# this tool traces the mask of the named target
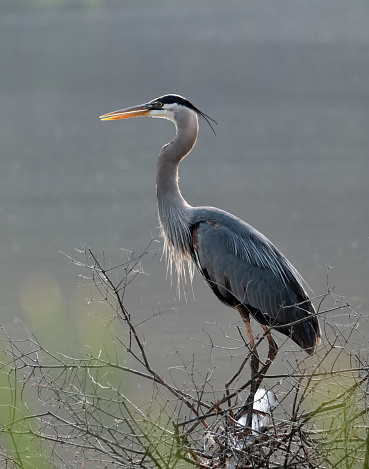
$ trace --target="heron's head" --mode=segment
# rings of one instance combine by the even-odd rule
[[[155,99],[147,103],[108,113],[100,116],[100,120],[111,120],[124,119],[136,117],[145,116],[168,119],[172,121],[176,124],[181,113],[190,111],[206,120],[214,132],[213,128],[210,121],[216,123],[214,120],[202,112],[186,99],[178,95],[170,94]]]

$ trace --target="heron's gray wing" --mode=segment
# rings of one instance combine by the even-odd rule
[[[317,321],[315,317],[292,327],[282,329],[282,327],[309,316],[314,313],[314,309],[303,288],[298,285],[299,279],[294,277],[294,272],[288,271],[289,264],[285,265],[283,256],[278,260],[278,251],[272,246],[274,250],[269,256],[271,246],[263,244],[264,240],[259,238],[253,239],[253,235],[248,233],[240,240],[240,235],[226,226],[210,220],[194,224],[192,232],[193,254],[198,269],[219,299],[230,306],[245,305],[258,321],[265,325],[274,325],[287,335],[292,334],[292,338],[304,348],[312,346],[304,342],[316,342]],[[311,341],[307,341],[299,336],[312,337]],[[306,301],[301,307],[293,306],[298,303]],[[255,259],[255,251],[259,252],[259,259]],[[259,260],[262,255],[263,261]],[[291,286],[291,279],[294,281]]]

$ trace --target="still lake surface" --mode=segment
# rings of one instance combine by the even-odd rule
[[[76,250],[87,244],[114,266],[126,258],[124,249],[141,251],[158,227],[155,194],[156,159],[161,147],[173,137],[174,128],[168,121],[147,119],[101,124],[98,115],[145,101],[169,92],[183,95],[218,122],[216,137],[202,120],[197,146],[180,167],[180,188],[191,205],[214,205],[232,212],[263,232],[291,260],[317,296],[327,291],[326,264],[335,267],[329,271],[329,284],[365,316],[368,312],[369,234],[369,27],[369,7],[366,2],[316,1],[231,2],[193,0],[148,2],[75,2],[73,6],[42,6],[42,2],[0,7],[1,106],[0,121],[1,149],[0,193],[0,278],[1,324],[15,336],[24,334],[18,318],[41,339],[54,341],[55,347],[84,345],[88,329],[89,340],[101,341],[101,321],[88,313],[96,307],[86,303],[95,293],[79,288],[78,270],[59,251],[80,259]],[[158,254],[127,290],[127,307],[140,319],[162,310],[163,318],[145,331],[152,359],[169,368],[173,344],[188,360],[196,347],[203,347],[208,338],[203,329],[221,339],[238,320],[237,313],[221,305],[197,275],[180,300],[166,273],[165,261],[161,260],[161,244],[154,244]]]

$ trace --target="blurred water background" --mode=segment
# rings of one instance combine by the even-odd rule
[[[335,268],[329,271],[329,284],[365,315],[368,309],[369,231],[368,203],[369,147],[369,3],[364,0],[309,0],[231,1],[161,0],[154,2],[120,1],[26,1],[0,3],[0,137],[1,141],[0,200],[0,275],[1,325],[17,336],[21,320],[42,340],[51,340],[56,348],[76,351],[86,343],[100,344],[105,335],[100,320],[91,313],[90,290],[78,288],[77,270],[61,253],[76,256],[74,249],[86,244],[113,264],[122,262],[125,249],[141,251],[158,227],[155,194],[156,159],[162,145],[174,136],[174,126],[163,120],[144,119],[102,124],[97,117],[106,112],[147,101],[168,92],[181,94],[219,122],[215,136],[203,121],[195,150],[180,166],[180,188],[191,205],[214,205],[232,212],[262,231],[286,254],[318,296],[328,289],[325,263]],[[128,291],[127,306],[138,318],[150,315],[151,311],[166,310],[164,326],[148,330],[148,346],[154,360],[169,367],[171,344],[163,339],[167,332],[184,355],[192,352],[188,336],[201,340],[202,328],[215,321],[225,330],[238,321],[238,313],[221,305],[197,275],[192,290],[186,287],[187,299],[179,299],[160,258],[160,252]]]

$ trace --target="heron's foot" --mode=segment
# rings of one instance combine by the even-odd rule
[[[250,409],[252,414],[252,408],[251,410],[250,405],[246,405],[246,404],[241,407],[240,407],[234,417],[234,418],[238,423],[238,419],[239,420],[247,414],[250,413]],[[246,423],[249,419],[249,415],[247,415]],[[252,415],[251,417],[251,422],[252,420]],[[247,426],[246,424],[245,426]]]
[[[251,431],[252,429],[253,404],[254,402],[255,392],[257,391],[252,390],[243,406],[239,408],[239,409],[235,415],[235,420],[246,428]]]

